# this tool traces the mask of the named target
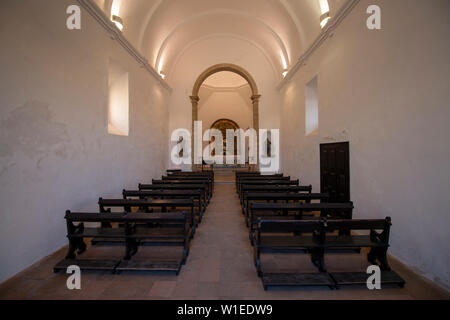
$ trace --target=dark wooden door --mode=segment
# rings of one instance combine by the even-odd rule
[[[349,142],[342,142],[338,143],[329,143],[320,145],[320,150],[321,192],[325,193],[326,192],[330,194],[329,202],[346,202],[350,201],[350,182],[349,159]]]

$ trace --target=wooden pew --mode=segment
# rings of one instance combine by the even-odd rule
[[[249,226],[249,223],[256,223],[256,221],[250,221],[250,211],[249,206],[250,202],[256,203],[259,201],[263,201],[268,202],[272,201],[275,203],[279,202],[283,203],[288,203],[289,201],[311,203],[311,201],[317,200],[323,203],[328,201],[329,195],[328,193],[294,193],[272,192],[269,193],[265,192],[246,192],[245,201],[243,208],[247,226]]]
[[[240,198],[242,195],[243,186],[246,185],[268,185],[273,186],[280,185],[278,186],[285,185],[294,185],[298,186],[300,182],[297,178],[297,180],[284,179],[287,178],[289,177],[282,177],[283,179],[271,179],[249,180],[245,179],[241,180],[238,186],[238,194]]]
[[[235,177],[237,178],[238,176],[245,175],[261,175],[261,172],[259,171],[235,171]]]
[[[278,192],[283,193],[306,193],[304,192],[311,193],[312,191],[312,185],[307,186],[303,186],[297,185],[299,186],[281,185],[242,185],[242,191],[240,197],[241,206],[244,206],[245,200],[246,192],[261,192],[274,193]]]
[[[182,264],[184,264],[189,253],[190,235],[191,229],[187,220],[186,212],[142,213],[130,213],[126,212],[116,213],[84,213],[66,211],[67,235],[69,242],[69,248],[65,258],[54,266],[54,272],[65,271],[71,265],[77,265],[82,270],[96,270],[119,271],[134,270],[157,271],[173,271],[178,274]],[[125,256],[121,259],[78,259],[78,256],[82,255],[87,247],[83,240],[87,238],[92,239],[105,238],[125,240]],[[158,246],[174,245],[183,247],[182,256],[172,261],[154,261],[144,260],[138,261],[132,259],[143,241]],[[154,223],[166,223],[166,222],[180,224],[180,228],[143,228],[135,227],[137,223],[149,224]],[[96,222],[100,223],[100,227],[85,227],[85,223]],[[124,227],[105,227],[101,225],[116,223]]]
[[[209,183],[205,181],[192,179],[186,180],[179,179],[175,180],[152,179],[152,184],[157,185],[155,184],[169,185],[167,184],[178,185],[201,184],[205,185],[208,198],[208,204],[212,196],[212,189]]]
[[[214,182],[214,171],[210,170],[207,171],[183,171],[167,172],[167,175],[170,176],[206,176],[212,178]]]
[[[194,205],[197,209],[197,215],[200,223],[206,210],[206,200],[204,194],[201,189],[195,190],[126,190],[124,189],[122,193],[124,199],[132,198],[147,199],[190,199],[190,198],[194,199]]]
[[[267,220],[299,220],[306,219],[310,220],[323,218],[342,219],[352,219],[352,214],[354,206],[352,202],[344,203],[272,203],[250,202],[249,205],[249,219],[250,239],[252,241],[258,219]],[[313,212],[318,212],[320,213],[318,218],[313,218]]]
[[[236,181],[237,191],[238,195],[240,193],[241,187],[246,181],[251,181],[254,183],[261,181],[261,182],[266,181],[289,181],[291,180],[289,176],[286,176],[270,175],[268,176],[254,176],[248,177],[250,176],[244,176],[240,178]]]
[[[388,216],[386,219],[361,220],[331,220],[324,218],[320,220],[301,220],[297,221],[271,220],[259,220],[254,238],[254,261],[258,274],[262,279],[265,291],[270,286],[303,286],[324,285],[333,288],[337,286],[354,284],[365,285],[369,275],[365,272],[356,271],[333,273],[328,273],[325,264],[324,255],[332,250],[354,248],[370,248],[367,258],[371,264],[379,266],[381,270],[381,285],[394,284],[403,287],[406,282],[390,269],[387,259],[387,252],[389,245],[389,237],[391,220]],[[319,273],[299,273],[291,274],[271,272],[273,273],[265,273],[261,265],[261,253],[275,252],[306,253],[310,254],[311,261],[318,269]],[[369,231],[368,235],[355,234],[351,231]]]
[[[248,174],[244,174],[236,175],[235,179],[236,185],[236,189],[237,189],[241,179],[250,179],[254,178],[259,179],[260,177],[273,178],[278,178],[283,177],[283,174],[281,173],[279,174],[263,175],[259,173],[258,174],[250,173]]]
[[[312,260],[317,256],[317,252],[321,247],[316,230],[320,230],[322,225],[320,220],[300,220],[296,221],[274,220],[261,220],[258,223],[252,242],[254,242],[254,253],[253,257],[258,276],[263,278],[263,282],[264,290],[267,290],[268,286],[275,285],[284,286],[293,285],[298,286],[302,285],[307,286],[329,286],[331,289],[335,285],[331,277],[325,273],[290,274],[280,273],[266,273],[261,263],[261,254],[268,253],[301,253],[306,254],[310,252]]]
[[[167,173],[171,173],[182,172],[182,169],[167,169],[166,171]]]
[[[139,183],[138,188],[140,190],[155,190],[153,191],[160,190],[201,190],[203,194],[204,203],[209,204],[209,200],[207,191],[207,187],[205,183],[199,184],[200,183],[194,184],[143,184]]]
[[[195,233],[195,229],[197,225],[198,221],[196,218],[194,207],[194,201],[192,198],[188,199],[107,199],[99,198],[98,204],[101,213],[111,213],[110,208],[122,208],[126,212],[131,212],[133,207],[137,207],[142,212],[147,212],[153,208],[160,208],[161,212],[167,212],[167,208],[176,209],[176,208],[180,209],[189,208],[189,211],[187,212],[188,218],[192,231],[192,237]],[[108,224],[103,226],[108,227]]]
[[[211,190],[211,195],[213,192],[214,182],[212,178],[208,176],[197,176],[173,175],[175,176],[170,175],[168,176],[164,176],[159,180],[174,181],[195,181],[201,183],[207,183],[208,185],[209,190]]]

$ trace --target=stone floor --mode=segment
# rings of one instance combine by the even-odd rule
[[[392,266],[408,283],[403,289],[397,287],[374,291],[359,287],[331,290],[327,288],[274,288],[264,291],[260,280],[257,276],[252,260],[252,248],[249,242],[247,229],[240,211],[239,203],[233,184],[217,184],[215,188],[214,196],[203,220],[191,244],[191,250],[186,264],[178,275],[163,273],[125,273],[119,274],[84,272],[81,279],[81,290],[68,290],[66,286],[67,274],[53,274],[52,266],[65,255],[65,247],[0,285],[0,299],[440,299],[448,297],[420,278],[407,272],[402,272],[397,264],[391,261]],[[283,268],[315,271],[307,257],[299,255],[278,255],[266,257],[263,262],[266,268]],[[366,264],[364,256],[359,254],[348,254],[343,260],[341,255],[329,257],[326,262],[329,270],[344,270],[348,268],[363,268]],[[86,253],[108,256],[120,256],[124,253],[122,247],[113,247],[86,251]],[[166,254],[167,250],[161,250],[158,254]],[[146,255],[145,248],[139,254]]]

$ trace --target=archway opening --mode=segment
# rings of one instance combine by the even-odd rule
[[[220,120],[230,120],[236,124],[236,129],[239,128],[246,130],[250,128],[259,129],[259,100],[260,96],[255,82],[253,78],[246,70],[239,66],[231,64],[220,64],[211,67],[204,71],[197,79],[194,85],[191,98],[192,108],[192,129],[194,132],[194,121],[202,120],[203,131],[207,129],[212,128],[214,123],[221,124]]]

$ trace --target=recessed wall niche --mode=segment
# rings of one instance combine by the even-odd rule
[[[108,101],[108,133],[114,135],[129,136],[129,73],[117,62],[111,59],[110,58],[108,66],[108,88],[109,92]]]
[[[307,83],[305,90],[305,135],[308,136],[317,134],[319,129],[318,93],[318,79],[316,75],[311,81]]]

